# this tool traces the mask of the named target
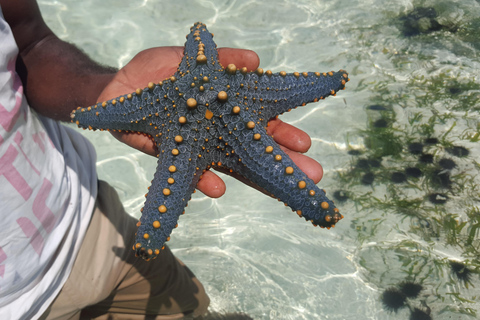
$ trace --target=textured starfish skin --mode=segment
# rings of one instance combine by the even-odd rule
[[[344,87],[349,78],[345,71],[322,73],[274,73],[258,69],[254,72],[247,72],[246,68],[238,70],[233,64],[223,68],[219,63],[215,43],[204,25],[196,22],[187,38],[184,56],[175,75],[156,84],[150,82],[146,88],[85,108],[79,108],[71,113],[72,121],[83,128],[138,132],[148,134],[154,139],[159,151],[157,168],[143,208],[133,249],[145,259],[155,258],[168,240],[191,196],[202,173],[212,167],[222,167],[239,174],[261,187],[292,208],[300,216],[318,226],[330,228],[343,217],[333,203],[294,163],[265,131],[269,120],[291,109],[335,94]]]

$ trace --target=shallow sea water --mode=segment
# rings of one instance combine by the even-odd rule
[[[211,310],[221,312],[245,312],[255,319],[409,319],[421,311],[434,319],[474,319],[480,310],[479,197],[480,77],[480,2],[473,0],[416,1],[346,0],[322,1],[215,1],[105,0],[101,1],[41,0],[40,7],[47,23],[61,38],[76,44],[97,61],[117,67],[123,66],[139,51],[154,46],[183,45],[190,27],[196,20],[206,23],[218,45],[256,50],[261,59],[261,67],[277,72],[347,70],[351,80],[339,95],[283,115],[282,119],[301,128],[312,136],[312,148],[307,154],[323,164],[325,175],[319,185],[334,199],[345,217],[334,229],[326,230],[313,227],[280,203],[226,176],[227,192],[221,199],[211,199],[198,192],[194,195],[169,244],[177,256],[189,266],[203,283],[211,298]],[[155,159],[123,146],[108,134],[84,131],[97,148],[99,177],[116,187],[129,213],[138,217],[156,165]],[[395,312],[394,303],[404,300],[399,289],[404,282],[420,284],[422,289],[417,295],[406,298],[402,307]]]

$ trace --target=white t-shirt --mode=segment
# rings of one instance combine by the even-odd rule
[[[36,319],[46,310],[61,289],[68,277],[86,232],[94,207],[97,191],[97,180],[95,166],[96,156],[93,147],[83,136],[51,119],[39,115],[28,106],[21,81],[15,70],[15,63],[18,51],[13,35],[0,10],[0,219],[0,319]]]

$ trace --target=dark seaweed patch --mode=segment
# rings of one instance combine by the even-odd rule
[[[445,194],[438,193],[435,193],[428,195],[428,198],[431,203],[436,204],[443,204],[447,202],[448,198]]]
[[[420,162],[428,164],[433,163],[434,159],[434,155],[425,153],[423,154],[419,157],[419,160]]]
[[[410,281],[404,281],[406,282],[402,282],[399,286],[399,288],[404,295],[409,298],[414,298],[418,297],[419,293],[423,290],[423,286],[421,284]]]
[[[389,126],[389,122],[387,120],[383,119],[379,119],[377,120],[373,123],[373,127],[378,128],[387,128]]]
[[[402,183],[406,181],[407,179],[406,175],[402,172],[393,172],[391,176],[391,181],[395,183]]]
[[[447,158],[442,158],[438,163],[442,168],[450,170],[455,168],[456,167],[456,163],[452,160]]]
[[[447,148],[446,151],[451,154],[457,157],[465,157],[469,155],[469,150],[464,147],[460,146],[452,146],[454,147]]]
[[[411,313],[410,316],[409,320],[432,320],[432,317],[431,317],[429,312],[424,311],[418,308],[414,308]]]
[[[333,193],[333,197],[339,202],[344,202],[349,199],[349,196],[347,192],[343,190],[337,190]]]
[[[358,160],[355,167],[356,167],[357,169],[368,170],[372,168],[377,168],[381,166],[381,162],[379,160],[373,159],[358,159]]]
[[[401,29],[404,36],[409,37],[418,35],[423,34],[427,34],[432,32],[441,30],[443,26],[439,24],[436,19],[438,15],[435,9],[431,7],[418,7],[420,8],[415,8],[407,14],[399,18],[399,19],[402,24]]]
[[[434,138],[430,137],[432,138],[427,138],[424,140],[425,144],[430,145],[434,145],[440,142],[439,141],[437,138]]]
[[[409,167],[405,169],[405,172],[407,176],[417,178],[421,177],[423,174],[423,173],[420,168],[414,167]]]
[[[462,93],[463,90],[459,87],[456,86],[448,88],[448,92],[452,95],[457,95],[461,93]]]
[[[418,142],[414,142],[414,143],[409,144],[408,149],[411,154],[418,155],[423,153],[423,144]]]
[[[381,162],[379,160],[375,159],[369,159],[369,163],[370,167],[375,168],[377,168],[381,166]]]
[[[367,107],[368,110],[381,111],[385,111],[389,110],[389,109],[381,105],[371,105]]]
[[[462,262],[458,261],[450,261],[451,272],[461,281],[465,283],[466,283],[470,282],[472,274],[471,270]]]
[[[394,287],[391,287],[386,289],[383,293],[381,297],[381,300],[386,310],[393,311],[397,312],[401,307],[405,306],[406,297],[401,291]]]
[[[375,175],[373,173],[369,172],[365,174],[364,174],[362,178],[361,179],[361,183],[365,185],[371,185],[373,182],[375,178]]]
[[[357,156],[362,154],[362,152],[360,150],[352,149],[348,151],[348,154],[353,156]]]

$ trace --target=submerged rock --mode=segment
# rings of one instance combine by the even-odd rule
[[[430,7],[421,7],[415,8],[412,11],[401,17],[399,19],[402,24],[401,26],[402,32],[404,36],[409,37],[418,35],[423,34],[427,34],[436,31],[442,30],[442,26],[437,20],[438,14],[434,8]]]

